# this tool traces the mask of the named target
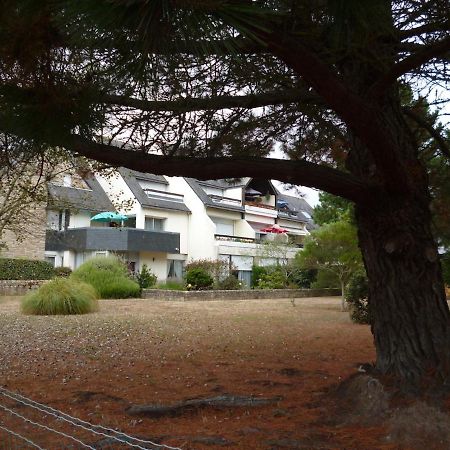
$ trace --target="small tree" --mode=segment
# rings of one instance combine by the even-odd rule
[[[137,274],[136,278],[139,285],[141,289],[144,289],[149,288],[155,285],[157,281],[157,276],[150,271],[147,265],[148,264],[143,264],[141,271]]]
[[[296,256],[296,264],[302,268],[313,268],[331,273],[338,277],[341,286],[342,304],[342,310],[345,310],[345,300],[344,293],[345,287],[353,273],[361,267],[361,254],[357,244],[356,230],[352,225],[345,221],[341,221],[328,224],[312,232],[311,236],[306,239],[304,247]]]

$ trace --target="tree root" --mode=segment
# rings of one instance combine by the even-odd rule
[[[224,394],[219,396],[208,398],[201,398],[191,399],[170,405],[153,404],[147,405],[133,405],[125,411],[130,415],[158,418],[159,417],[171,417],[178,416],[188,411],[195,411],[208,408],[214,408],[251,407],[256,407],[276,403],[283,399],[280,397],[262,398],[250,396],[237,396],[228,394]]]

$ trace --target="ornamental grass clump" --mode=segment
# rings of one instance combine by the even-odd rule
[[[61,315],[84,314],[96,311],[98,307],[95,288],[85,283],[65,278],[57,278],[43,285],[36,291],[25,296],[22,301],[21,309],[24,314],[33,315]]]
[[[106,257],[98,257],[90,259],[84,263],[72,273],[71,278],[80,281],[87,283],[94,287],[97,292],[99,298],[103,299],[112,298],[127,298],[140,297],[141,291],[139,284],[129,278],[127,268],[123,262],[119,258],[112,256]]]

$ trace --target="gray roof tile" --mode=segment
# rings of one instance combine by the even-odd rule
[[[176,210],[179,211],[190,212],[189,208],[184,203],[167,200],[149,198],[139,183],[137,179],[145,179],[141,176],[147,176],[146,181],[161,182],[159,181],[159,176],[147,174],[143,174],[126,168],[121,167],[118,170],[124,180],[141,206],[150,208]],[[162,177],[164,184],[168,184],[167,180]]]
[[[90,189],[81,189],[72,187],[60,186],[55,184],[49,183],[48,188],[49,199],[48,204],[49,207],[84,210],[96,212],[105,211],[111,211],[115,210],[113,205],[95,177],[93,175],[83,178],[89,188]]]
[[[205,206],[214,208],[227,210],[240,212],[244,212],[245,210],[243,206],[236,206],[228,204],[219,203],[212,200],[202,187],[202,186],[216,187],[222,189],[226,187],[221,182],[226,180],[215,180],[218,181],[214,184],[209,182],[200,181],[192,178],[185,178],[185,180],[192,189],[203,203]],[[227,184],[227,188],[234,187],[240,187]],[[244,187],[244,184],[239,185]]]

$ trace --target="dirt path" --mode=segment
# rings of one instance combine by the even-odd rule
[[[164,443],[188,448],[280,449],[285,448],[322,449],[378,449],[398,448],[383,441],[385,429],[327,425],[326,420],[333,405],[328,390],[356,371],[357,363],[373,361],[374,353],[369,327],[351,324],[347,314],[340,312],[339,298],[300,299],[294,307],[290,300],[266,300],[211,302],[157,302],[150,300],[109,300],[100,302],[100,312],[86,316],[58,317],[25,317],[18,312],[18,299],[4,297],[0,302],[0,384],[88,421],[118,428],[134,435],[157,438]],[[174,417],[147,418],[129,415],[126,411],[131,405],[154,404],[173,404],[190,398],[223,396],[281,397],[277,403],[252,407],[237,407],[189,409]],[[49,435],[33,432],[37,442],[54,444]],[[0,418],[6,421],[7,413],[0,413]]]

